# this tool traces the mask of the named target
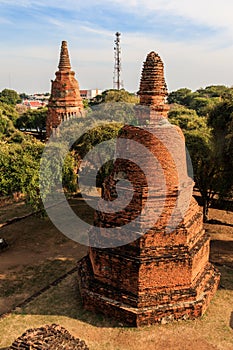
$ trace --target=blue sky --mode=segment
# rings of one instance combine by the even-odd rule
[[[114,58],[114,36],[116,31],[121,31],[122,61],[122,77],[125,88],[131,91],[137,91],[143,62],[147,54],[153,50],[159,53],[165,64],[165,73],[168,87],[170,91],[183,87],[188,87],[194,90],[211,84],[224,84],[229,86],[233,85],[233,23],[232,19],[233,7],[232,0],[213,1],[201,0],[192,1],[184,0],[149,0],[145,1],[135,0],[88,0],[84,1],[76,0],[0,0],[0,41],[1,45],[0,66],[0,90],[6,87],[22,92],[32,93],[50,91],[50,80],[54,78],[54,74],[57,69],[61,40],[67,40],[69,48],[72,66],[81,88],[94,88],[106,89],[112,87]]]

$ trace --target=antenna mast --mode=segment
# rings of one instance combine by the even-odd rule
[[[116,33],[116,38],[114,42],[115,43],[114,50],[115,56],[114,73],[113,84],[113,88],[120,90],[122,87],[123,89],[123,81],[120,81],[121,67],[121,52],[120,41],[120,37],[121,33],[117,32]]]

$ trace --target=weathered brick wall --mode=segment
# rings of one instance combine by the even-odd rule
[[[9,349],[10,350],[26,350],[30,349],[31,350],[35,349],[46,350],[64,350],[62,349],[71,350],[87,350],[89,349],[85,343],[85,342],[77,338],[75,338],[64,328],[55,324],[47,325],[39,328],[27,330],[24,334],[15,340]]]
[[[48,105],[48,111],[46,124],[46,128],[47,138],[51,135],[53,129],[55,129],[60,125],[63,120],[66,120],[72,117],[80,117],[83,113],[83,106],[82,99],[80,95],[79,84],[75,77],[75,73],[71,69],[70,61],[68,52],[67,43],[63,40],[62,44],[59,65],[59,71],[56,72],[56,79],[52,81],[51,94]]]
[[[119,243],[122,236],[135,237],[129,244],[120,247],[104,249],[91,248],[88,256],[79,263],[80,283],[84,306],[89,310],[100,311],[136,326],[159,322],[164,323],[170,320],[192,318],[199,316],[203,313],[218,286],[219,274],[209,262],[209,239],[203,228],[202,213],[196,202],[191,196],[193,184],[187,173],[185,146],[184,138],[180,129],[170,125],[166,119],[168,108],[164,100],[167,93],[163,72],[163,64],[159,56],[152,52],[148,56],[143,68],[140,90],[140,105],[137,109],[138,127],[127,125],[122,128],[116,146],[116,154],[123,154],[125,159],[116,159],[113,172],[104,184],[103,198],[113,204],[117,197],[116,186],[126,193],[127,189],[117,181],[124,178],[130,181],[133,187],[133,196],[129,204],[119,212],[105,213],[100,205],[95,214],[95,225],[100,228],[98,234],[94,231],[90,232],[90,243],[108,242],[110,248],[112,241]],[[131,225],[131,230],[125,229],[125,225],[130,223],[141,214],[139,223]],[[115,236],[111,238],[111,232],[105,228],[119,227],[115,232]],[[144,147],[144,151],[137,150],[136,142]],[[129,161],[132,155],[136,156],[137,162]]]

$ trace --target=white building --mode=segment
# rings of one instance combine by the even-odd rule
[[[80,94],[83,99],[85,99],[89,100],[97,96],[97,95],[101,95],[102,94],[102,90],[96,89],[92,90],[80,90]]]

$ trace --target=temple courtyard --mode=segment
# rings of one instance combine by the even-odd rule
[[[0,253],[0,315],[0,350],[4,350],[19,336],[29,328],[35,328],[47,324],[56,323],[67,329],[72,335],[85,341],[91,350],[98,350],[163,349],[210,350],[214,349],[229,350],[233,349],[233,309],[232,305],[233,295],[233,213],[214,209],[210,209],[210,215],[211,223],[205,224],[205,228],[211,237],[210,261],[216,265],[221,273],[220,286],[203,317],[190,321],[181,321],[167,324],[143,327],[138,329],[127,327],[122,323],[102,315],[86,311],[82,307],[77,280],[77,261],[87,254],[87,248],[69,240],[56,230],[49,220],[33,216],[12,223],[1,228],[1,236],[8,240],[9,248]],[[1,225],[16,215],[20,217],[28,213],[28,209],[22,201],[18,203],[6,203],[0,207]],[[86,210],[85,202],[81,198],[71,199],[72,208],[82,213],[83,218],[91,222],[94,213]]]

